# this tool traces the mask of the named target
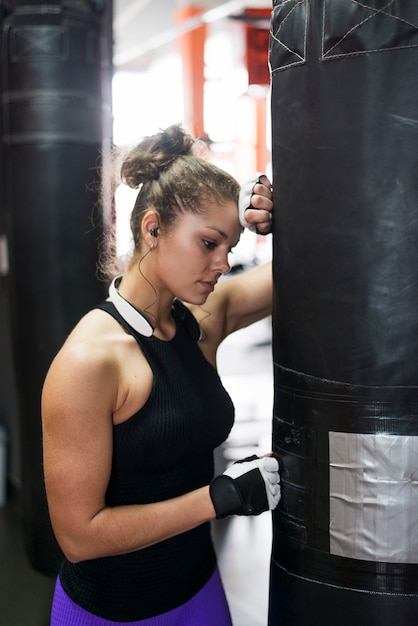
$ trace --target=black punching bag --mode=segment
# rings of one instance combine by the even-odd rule
[[[98,241],[103,232],[99,186],[104,145],[110,136],[109,91],[106,84],[111,68],[109,18],[111,3],[74,0],[44,2],[17,0],[1,3],[1,107],[1,209],[8,243],[10,273],[8,279],[12,341],[18,394],[21,441],[22,516],[27,553],[33,567],[46,574],[56,572],[61,556],[50,526],[43,483],[40,408],[41,388],[50,363],[72,328],[81,316],[104,297],[104,285],[96,277]]]
[[[273,6],[270,59],[272,75],[272,145],[275,216],[273,261],[274,283],[273,357],[275,390],[273,432],[274,448],[282,457],[282,501],[274,514],[269,619],[269,626],[400,626],[417,623],[418,615],[418,1],[414,0],[277,0]]]

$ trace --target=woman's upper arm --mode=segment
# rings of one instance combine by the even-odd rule
[[[112,446],[112,409],[115,399],[114,366],[88,345],[80,343],[63,350],[55,359],[46,378],[42,394],[42,413],[44,472],[50,514],[55,533],[63,549],[73,541],[81,538],[88,523],[105,505],[104,499],[111,468]]]
[[[226,315],[226,333],[227,335],[239,329],[247,326],[271,314],[272,308],[272,264],[269,262],[259,266],[252,270],[234,277],[225,282],[225,287],[229,287],[228,292]]]
[[[202,309],[209,314],[202,319],[202,328],[208,339],[208,343],[214,343],[216,348],[223,339],[231,333],[259,320],[271,314],[272,306],[272,270],[271,261],[242,274],[227,279],[218,284],[215,290],[211,295]],[[198,317],[198,311],[194,312]]]

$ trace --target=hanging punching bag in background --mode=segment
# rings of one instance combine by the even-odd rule
[[[61,556],[49,523],[42,473],[40,395],[45,376],[51,361],[78,319],[104,297],[104,286],[96,277],[98,241],[103,232],[102,206],[99,189],[103,147],[110,137],[109,92],[111,61],[110,31],[111,3],[74,0],[42,2],[17,0],[2,3],[1,30],[1,90],[2,94],[1,161],[2,176],[1,205],[8,243],[10,273],[8,279],[12,339],[19,405],[22,469],[22,512],[26,547],[31,565],[43,573],[55,573]]]
[[[269,626],[401,626],[418,621],[418,33],[418,1],[288,0],[274,2],[271,27],[272,115],[272,140],[274,203],[277,208],[274,223],[274,304],[273,349],[275,394],[273,431],[274,449],[283,456],[281,505],[274,511]]]

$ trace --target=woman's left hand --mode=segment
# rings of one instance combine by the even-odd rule
[[[242,185],[239,197],[239,218],[242,225],[259,234],[268,235],[272,229],[272,211],[273,205],[272,196],[272,185],[266,174],[255,173]]]

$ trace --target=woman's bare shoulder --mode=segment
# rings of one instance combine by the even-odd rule
[[[86,405],[107,407],[107,411],[112,412],[114,423],[123,421],[131,416],[144,405],[151,391],[152,385],[152,374],[149,364],[134,337],[125,331],[115,319],[102,310],[93,310],[84,316],[70,334],[53,362],[46,378],[43,392],[48,400],[57,395],[63,402],[69,401],[74,394]]]
[[[98,365],[108,366],[116,359],[118,350],[123,349],[124,344],[129,344],[129,337],[118,323],[113,318],[103,311],[96,309],[87,313],[77,324],[70,333],[51,365],[62,365],[87,368],[93,365]]]

